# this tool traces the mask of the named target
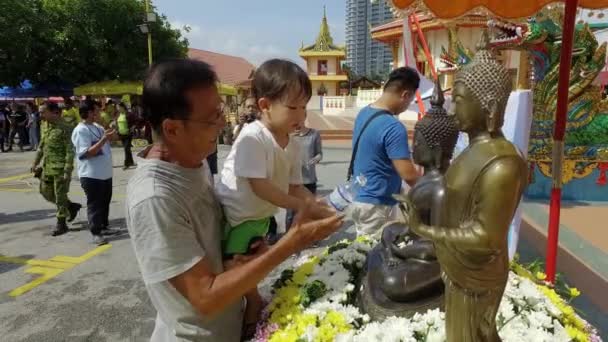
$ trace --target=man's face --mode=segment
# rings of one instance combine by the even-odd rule
[[[45,107],[43,111],[42,112],[42,119],[48,122],[53,122],[57,120],[59,118],[60,114],[61,113],[55,112],[54,112]]]
[[[94,117],[94,121],[98,121],[101,117],[101,107],[97,105],[95,105],[93,113]]]
[[[484,128],[486,125],[486,117],[480,103],[465,85],[463,82],[457,82],[454,84],[453,95],[453,103],[451,112],[449,114],[455,116],[455,121],[460,131],[468,132],[476,128]]]
[[[401,94],[401,99],[400,97],[401,102],[400,106],[400,110],[399,114],[407,110],[411,104],[415,97],[415,91],[411,91],[409,90],[407,91],[403,91]]]
[[[215,151],[218,137],[225,125],[225,121],[224,114],[222,109],[223,105],[222,100],[215,86],[192,89],[186,94],[191,107],[190,117],[186,120],[182,120],[180,129],[176,130],[175,143],[180,146],[188,155],[188,159],[193,163],[198,163]]]
[[[251,98],[248,98],[245,103],[245,108],[247,113],[256,113],[258,112],[256,103],[255,99]]]

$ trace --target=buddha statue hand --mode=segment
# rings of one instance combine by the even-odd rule
[[[399,202],[399,207],[403,215],[406,219],[406,223],[413,232],[422,237],[427,237],[422,229],[421,220],[418,211],[416,207],[409,196],[394,196]]]

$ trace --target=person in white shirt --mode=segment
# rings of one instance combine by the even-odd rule
[[[234,255],[247,254],[254,243],[263,239],[269,233],[269,240],[276,239],[276,223],[274,216],[280,208],[291,209],[297,212],[309,205],[318,218],[328,217],[334,214],[329,208],[316,202],[313,194],[303,186],[301,166],[298,144],[290,139],[290,133],[294,132],[306,118],[306,106],[312,93],[310,80],[304,70],[292,62],[273,58],[261,65],[256,71],[253,78],[253,93],[261,113],[260,119],[249,124],[242,130],[224,164],[217,190],[219,199],[224,209],[228,224],[223,254],[228,258]],[[255,303],[261,301],[256,291],[251,291],[247,297],[248,301]],[[245,321],[254,321],[255,311],[245,313]]]
[[[83,189],[87,198],[87,212],[89,228],[93,236],[93,242],[99,245],[107,244],[107,240],[103,237],[103,233],[111,233],[108,227],[109,223],[109,208],[112,196],[112,180],[113,170],[111,150],[109,142],[116,133],[113,129],[104,132],[103,127],[95,123],[98,114],[98,108],[93,100],[86,100],[79,109],[82,120],[76,127],[72,133],[72,140],[75,150],[78,174]]]

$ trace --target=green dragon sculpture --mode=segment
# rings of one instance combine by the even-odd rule
[[[448,27],[448,31],[449,46],[447,51],[442,45],[442,51],[440,55],[440,60],[442,64],[437,70],[441,73],[452,73],[458,70],[462,66],[468,64],[472,60],[474,53],[463,45],[458,38],[457,29],[453,27]]]
[[[592,84],[604,67],[606,59],[606,42],[600,46],[588,26],[577,27],[575,32],[568,99],[569,104],[565,141],[565,164],[563,170],[563,182],[589,176],[597,167],[605,172],[608,168],[608,100],[603,99],[600,87]],[[487,25],[495,30],[496,34],[491,44],[497,49],[519,49],[528,51],[533,65],[532,72],[534,98],[529,157],[530,162],[535,163],[544,175],[550,177],[553,140],[554,116],[557,105],[557,91],[562,30],[554,15],[541,15],[522,23],[512,23],[493,20]],[[606,184],[605,175],[601,175],[598,184]]]

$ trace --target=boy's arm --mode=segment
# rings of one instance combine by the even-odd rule
[[[310,200],[314,201],[315,197],[306,187],[301,184],[291,184],[289,187],[289,195],[297,198],[301,200]]]
[[[282,191],[267,179],[248,178],[249,183],[254,193],[260,198],[276,206],[287,209],[299,210],[303,202],[298,198]]]

